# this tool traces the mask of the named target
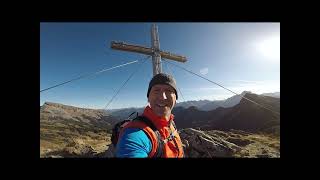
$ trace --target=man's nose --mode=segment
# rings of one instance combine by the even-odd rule
[[[162,95],[163,99],[167,99],[165,92],[162,92]]]
[[[160,99],[164,99],[164,100],[168,99],[166,93],[165,92],[161,92],[160,94],[159,92],[158,98]]]

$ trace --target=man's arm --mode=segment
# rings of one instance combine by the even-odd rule
[[[124,157],[144,158],[148,157],[149,152],[152,150],[152,145],[150,140],[143,130],[136,128],[129,128],[124,131],[124,132],[116,147],[116,157],[121,157],[126,158]]]

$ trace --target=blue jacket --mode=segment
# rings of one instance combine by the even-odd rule
[[[150,140],[144,131],[138,128],[127,128],[123,133],[122,137],[119,141],[116,148],[116,157],[121,157],[125,158],[127,157],[142,158],[146,158],[152,149],[152,145]]]

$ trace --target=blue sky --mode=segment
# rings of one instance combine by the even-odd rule
[[[128,43],[151,46],[151,23],[50,23],[40,23],[40,90],[77,77],[84,74],[94,72],[136,60],[139,62],[105,72],[95,76],[82,79],[40,93],[40,106],[45,102],[54,102],[81,107],[103,109],[118,89],[133,72],[139,69],[108,107],[110,109],[145,106],[147,102],[146,95],[149,81],[152,77],[152,70],[151,57],[142,65],[142,60],[146,55],[110,49],[111,40],[123,41]],[[280,23],[156,23],[159,31],[160,49],[186,56],[188,60],[187,63],[171,62],[189,69],[238,93],[247,90],[258,94],[270,92],[280,92]],[[218,86],[173,66],[162,63],[163,72],[169,72],[167,66],[171,69],[184,98],[180,95],[178,101],[207,99],[212,100],[224,99],[234,95]]]

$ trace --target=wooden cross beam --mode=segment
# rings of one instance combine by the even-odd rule
[[[185,56],[183,56],[160,50],[160,45],[158,31],[157,25],[153,24],[151,29],[151,33],[152,47],[147,47],[140,45],[129,44],[124,42],[112,41],[111,44],[111,48],[113,49],[132,52],[144,54],[153,56],[152,57],[153,65],[153,76],[162,72],[161,59],[162,58],[168,59],[180,62],[186,62],[187,60]]]

